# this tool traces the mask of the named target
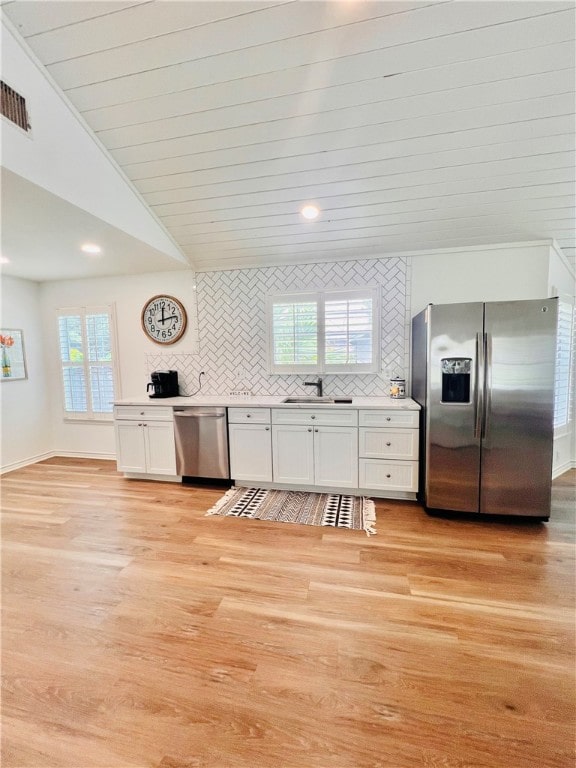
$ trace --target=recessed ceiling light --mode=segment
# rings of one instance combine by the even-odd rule
[[[86,243],[81,246],[81,250],[85,253],[92,255],[96,255],[101,253],[101,247],[95,244],[91,243]]]
[[[307,219],[311,220],[317,218],[320,212],[317,206],[313,205],[305,205],[301,210],[301,214]]]

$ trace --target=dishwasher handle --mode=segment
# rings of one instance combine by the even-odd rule
[[[174,410],[174,417],[183,418],[194,418],[199,419],[212,418],[216,418],[220,419],[225,417],[225,414],[219,413],[190,413],[183,411],[178,411]]]

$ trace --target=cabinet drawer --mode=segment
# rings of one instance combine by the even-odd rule
[[[359,410],[359,425],[369,427],[388,427],[411,428],[418,428],[419,424],[419,411],[413,411],[393,409],[381,409],[377,410]]]
[[[228,422],[238,424],[243,423],[270,424],[270,408],[252,408],[230,407],[228,409]]]
[[[389,461],[361,458],[359,462],[359,487],[363,489],[380,489],[394,491],[401,491],[416,492],[418,488],[418,462],[400,461]]]
[[[414,460],[418,459],[418,439],[419,431],[415,429],[391,429],[360,427],[359,432],[359,457],[368,458]]]
[[[357,426],[357,411],[352,409],[337,409],[288,408],[284,409],[272,409],[272,422],[275,424],[299,424],[329,426]]]
[[[114,406],[114,418],[124,420],[154,420],[173,421],[173,410],[171,406],[146,406]]]

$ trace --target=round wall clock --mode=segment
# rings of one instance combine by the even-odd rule
[[[172,296],[164,295],[158,295],[151,298],[143,307],[141,319],[143,329],[147,336],[155,342],[164,345],[173,344],[181,338],[186,328],[187,316],[183,304]]]

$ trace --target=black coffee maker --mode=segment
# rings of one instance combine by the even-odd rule
[[[147,392],[153,391],[149,396],[151,398],[167,398],[179,396],[178,377],[177,371],[171,370],[165,371],[155,371],[151,373],[151,381],[147,385]]]

